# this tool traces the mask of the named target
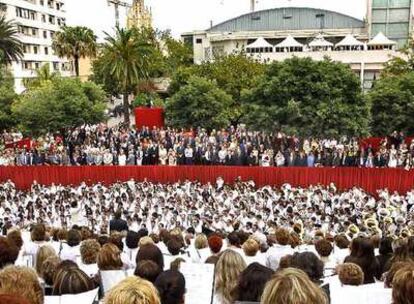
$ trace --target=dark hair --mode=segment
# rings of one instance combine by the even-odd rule
[[[67,244],[71,247],[73,247],[79,245],[81,241],[81,235],[79,231],[74,229],[72,229],[68,231],[67,236]]]
[[[374,252],[374,247],[370,240],[361,238],[358,243],[358,249],[357,256],[355,257],[351,255],[350,257],[346,259],[346,262],[354,263],[361,267],[364,273],[364,284],[372,283],[375,282],[374,277],[377,273],[379,269],[379,265]]]
[[[238,247],[240,247],[241,243],[240,242],[240,238],[237,232],[231,232],[227,237],[228,240],[230,245]]]
[[[170,253],[170,254],[174,256],[179,254],[181,249],[181,242],[174,238],[172,238],[168,241],[167,246],[168,250]]]
[[[328,257],[331,253],[333,249],[332,243],[325,239],[321,239],[315,243],[315,248],[318,253],[321,257]]]
[[[274,272],[270,269],[256,262],[251,264],[240,274],[237,286],[233,291],[233,299],[237,301],[244,302],[260,302],[263,291],[266,284],[271,278]]]
[[[356,237],[358,238],[353,239],[351,243],[350,250],[351,250],[350,255],[352,257],[357,257],[359,255],[360,247],[361,244],[363,240],[361,237]]]
[[[19,253],[19,249],[11,242],[5,237],[0,237],[0,268],[2,268],[7,265],[12,264],[14,264],[17,258]]]
[[[99,235],[97,239],[99,243],[101,246],[101,247],[107,243],[108,243],[109,239],[110,238],[106,235]]]
[[[146,244],[148,245],[141,246],[138,252],[136,258],[136,260],[137,266],[140,261],[146,260],[150,260],[156,263],[160,268],[160,269],[164,269],[164,261],[163,256],[161,251],[156,245],[152,244]]]
[[[164,272],[159,275],[154,284],[158,291],[161,299],[161,304],[178,304],[183,303],[185,291],[185,278],[179,271],[169,270]]]
[[[130,249],[134,249],[138,248],[139,236],[139,235],[137,232],[133,231],[128,231],[126,237],[125,242],[126,246]]]
[[[382,255],[392,254],[393,253],[392,244],[393,239],[389,237],[385,237],[381,239],[379,249],[379,253]]]
[[[89,291],[95,288],[95,285],[93,281],[86,273],[81,270],[77,268],[69,268],[57,273],[54,282],[52,295],[56,295],[73,294],[77,294]]]
[[[118,209],[114,214],[114,218],[116,219],[120,219],[122,215],[122,211]]]
[[[140,277],[149,281],[153,284],[157,278],[162,271],[158,265],[153,261],[149,260],[144,260],[140,262],[139,262],[136,267],[134,273],[134,275]]]
[[[109,243],[111,243],[115,245],[122,253],[124,245],[124,244],[122,240],[122,235],[120,233],[116,232],[112,234],[111,234],[109,238]]]
[[[31,237],[32,241],[44,241],[46,236],[46,230],[44,225],[42,224],[37,224],[33,226],[31,232]]]
[[[335,236],[334,240],[337,247],[341,249],[346,249],[348,248],[350,243],[346,236],[344,234],[340,234],[340,235]]]
[[[320,280],[323,276],[324,272],[324,265],[322,261],[312,252],[303,252],[301,253],[295,253],[292,257],[291,263],[291,267],[300,269],[306,273],[312,281],[316,281]]]

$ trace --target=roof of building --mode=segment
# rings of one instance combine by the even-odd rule
[[[365,44],[355,38],[353,35],[349,34],[342,39],[342,40],[336,44],[336,47],[343,46],[362,46]]]
[[[310,47],[328,47],[333,46],[333,43],[330,42],[325,39],[322,34],[318,34],[309,44]]]
[[[266,41],[263,37],[259,37],[252,43],[246,46],[246,48],[273,48],[273,45]]]
[[[374,46],[377,45],[395,45],[396,43],[396,42],[391,40],[387,37],[381,32],[379,32],[372,40],[368,42],[368,45]]]
[[[288,35],[283,41],[276,45],[277,48],[282,48],[299,47],[303,47],[303,45],[296,40],[290,35]]]
[[[286,7],[282,8],[277,8],[253,12],[239,16],[216,25],[206,31],[213,32],[225,32],[248,31],[272,31],[313,29],[317,30],[324,29],[362,28],[366,27],[364,21],[353,17],[336,12],[327,10],[303,7]]]

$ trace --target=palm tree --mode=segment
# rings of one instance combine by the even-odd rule
[[[51,72],[50,67],[48,63],[47,63],[35,71],[36,73],[36,77],[23,79],[23,83],[25,87],[29,89],[32,88],[40,87],[43,83],[47,82],[52,81],[59,77],[59,73],[57,72]]]
[[[133,29],[122,29],[117,26],[115,37],[106,33],[106,42],[103,47],[102,53],[103,67],[105,74],[119,83],[119,87],[123,95],[123,103],[124,123],[129,125],[130,121],[129,114],[129,96],[134,90],[140,79],[147,79],[150,59],[153,50],[150,43],[146,39],[142,39],[137,30]]]
[[[14,22],[6,20],[5,16],[0,16],[0,63],[10,63],[13,61],[17,61],[23,57],[23,51],[22,44],[17,37],[18,33],[17,28]]]
[[[57,55],[61,57],[66,57],[70,58],[74,60],[75,72],[77,77],[79,77],[79,59],[87,57],[95,57],[97,49],[96,37],[93,31],[87,27],[77,26],[75,27],[63,26],[61,31],[56,33],[53,40],[52,47]]]

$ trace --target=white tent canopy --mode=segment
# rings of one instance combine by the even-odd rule
[[[381,32],[379,32],[372,40],[368,42],[368,45],[371,46],[376,46],[383,45],[381,46],[391,45],[395,45],[396,43],[396,42],[391,40],[387,37]]]
[[[325,39],[322,34],[318,34],[309,44],[309,47],[332,47],[333,45],[334,44],[330,42]]]
[[[364,43],[363,43],[355,38],[353,35],[349,34],[348,33],[340,42],[336,44],[336,47],[345,47],[364,46]]]
[[[263,37],[259,37],[252,43],[246,46],[246,48],[273,48],[273,45],[266,41]]]
[[[284,40],[275,46],[277,48],[303,48],[303,45],[296,40],[290,35],[288,35]]]

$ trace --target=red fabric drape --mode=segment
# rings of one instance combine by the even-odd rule
[[[164,110],[161,108],[153,108],[137,107],[139,108],[135,108],[135,114],[136,128],[141,130],[143,126],[145,126],[151,128],[156,127],[160,128],[164,126]]]
[[[82,182],[93,183],[102,182],[107,184],[119,181],[126,181],[131,178],[139,181],[146,180],[156,182],[173,182],[186,180],[198,180],[204,183],[209,182],[215,182],[218,176],[222,176],[226,182],[233,182],[239,175],[242,180],[253,179],[258,186],[269,185],[281,185],[286,182],[296,186],[306,186],[318,184],[327,185],[332,182],[340,189],[347,189],[358,185],[374,195],[378,189],[387,188],[392,191],[396,190],[403,193],[414,188],[414,170],[408,171],[400,169],[377,169],[355,168],[279,168],[245,167],[199,166],[180,166],[176,167],[160,166],[95,166],[73,167],[52,167],[44,166],[40,167],[0,167],[0,183],[10,179],[15,182],[17,187],[21,189],[29,188],[35,180],[42,184],[55,184],[74,185]]]

